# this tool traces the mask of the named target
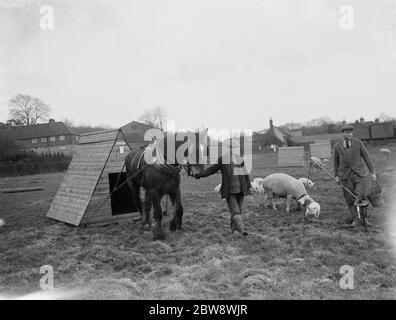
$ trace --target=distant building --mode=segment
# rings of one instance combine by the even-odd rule
[[[125,125],[120,128],[125,137],[128,144],[133,148],[137,148],[148,144],[150,142],[144,140],[144,136],[147,130],[152,129],[153,127],[147,124],[135,121],[131,121]]]
[[[40,153],[62,153],[65,155],[71,155],[75,152],[75,147],[79,142],[79,135],[76,133],[62,122],[57,122],[51,118],[48,123],[29,125],[11,126],[10,124],[2,125],[0,131],[4,134],[8,134],[25,150],[31,150]]]
[[[343,135],[340,133],[322,133],[324,134],[306,135],[292,138],[293,142],[297,145],[304,146],[305,151],[309,151],[310,149],[310,145],[316,143],[321,143],[330,142],[331,147],[333,147],[337,141],[341,139]]]
[[[375,143],[381,143],[381,141],[386,141],[390,139],[394,139],[396,135],[396,123],[392,122],[393,121],[380,122],[379,119],[375,119],[375,121],[365,121],[361,118],[355,121],[355,123],[351,124],[354,128],[353,136],[366,142]]]
[[[286,146],[294,146],[296,145],[293,140],[293,132],[274,126],[272,118],[269,121],[270,128],[266,130],[259,132],[254,132],[252,138],[252,149],[253,153],[268,152],[276,152],[279,147]],[[301,133],[298,131],[297,135]]]

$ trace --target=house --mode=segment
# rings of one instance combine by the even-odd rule
[[[31,125],[12,126],[8,124],[1,130],[11,135],[22,148],[26,150],[31,150],[40,153],[62,153],[65,155],[71,155],[75,152],[75,147],[79,142],[79,135],[76,133],[62,122],[57,122],[53,119],[50,119],[48,123],[44,123]]]
[[[262,152],[276,152],[279,147],[286,146],[300,146],[294,140],[294,136],[293,132],[282,129],[274,125],[272,119],[269,119],[269,125],[270,125],[269,129],[258,132],[254,132],[252,138],[252,149],[253,153]],[[297,135],[298,136],[300,132],[298,132]]]

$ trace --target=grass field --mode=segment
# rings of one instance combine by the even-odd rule
[[[395,248],[391,245],[395,239],[392,203],[394,182],[394,166],[396,159],[396,146],[389,146],[393,153],[388,157],[381,156],[376,148],[369,149],[375,161],[379,179],[384,188],[385,208],[370,208],[374,225],[366,234],[363,229],[348,229],[344,223],[348,212],[339,186],[321,172],[311,171],[309,176],[316,184],[310,192],[311,196],[321,204],[322,211],[319,220],[307,219],[300,211],[285,212],[285,205],[280,205],[277,213],[263,206],[263,196],[255,195],[246,198],[244,220],[249,236],[231,235],[228,211],[225,204],[212,189],[220,182],[220,174],[198,180],[183,176],[182,186],[184,213],[183,231],[171,233],[168,228],[170,215],[163,219],[167,235],[166,240],[152,242],[150,231],[140,231],[140,222],[127,221],[105,226],[77,228],[45,217],[64,174],[52,174],[0,179],[0,188],[44,185],[44,191],[13,194],[0,194],[0,218],[5,219],[6,225],[0,228],[0,297],[12,297],[40,291],[40,267],[47,264],[53,266],[55,291],[48,297],[80,299],[369,299],[394,299],[396,295],[396,279]],[[254,155],[252,178],[276,172],[283,172],[299,177],[308,176],[308,168],[276,168],[274,156]],[[340,289],[340,267],[347,264],[354,268],[354,290]]]

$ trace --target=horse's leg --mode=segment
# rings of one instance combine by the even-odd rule
[[[126,173],[127,184],[131,193],[132,199],[133,202],[136,208],[141,215],[142,217],[142,206],[140,196],[140,192],[139,190],[140,188],[138,184],[133,178],[131,179],[132,174],[130,170],[129,171],[127,168]]]
[[[150,190],[147,190],[143,188],[144,190],[143,210],[142,215],[142,230],[146,224],[150,230],[152,225],[151,223],[151,219],[150,215],[152,206],[152,198]]]
[[[174,214],[169,226],[170,231],[176,231],[177,227],[176,218],[176,213],[175,209],[176,201],[176,194],[174,193],[170,193],[169,196],[170,199],[173,207],[174,207]]]
[[[162,209],[160,201],[161,201],[162,196],[160,196],[156,190],[151,193],[154,212],[155,226],[153,230],[153,240],[160,240],[165,238],[165,234],[162,228],[161,222],[162,218]]]
[[[182,225],[183,211],[183,207],[181,201],[181,197],[180,188],[179,188],[175,191],[176,192],[170,195],[170,196],[172,203],[175,207],[175,212],[173,218],[170,223],[169,227],[171,231],[175,231],[178,229],[180,230]]]

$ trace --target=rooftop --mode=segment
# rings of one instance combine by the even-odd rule
[[[80,135],[72,129],[67,126],[62,122],[49,121],[51,122],[46,123],[31,125],[12,126],[11,129],[13,137],[17,140],[36,138],[64,135]]]

